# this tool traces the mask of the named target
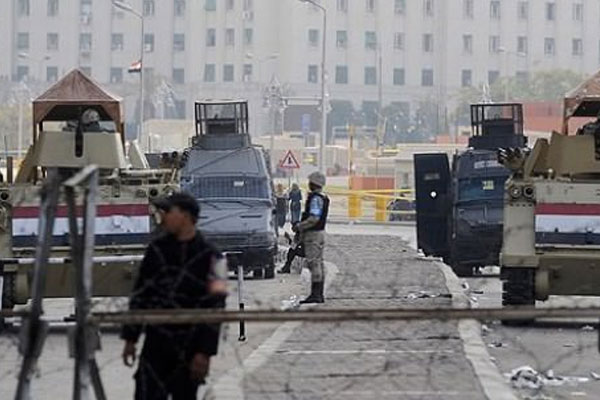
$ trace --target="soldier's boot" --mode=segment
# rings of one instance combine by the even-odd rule
[[[300,304],[319,304],[324,303],[324,298],[323,294],[324,286],[324,282],[313,282],[311,286],[311,292],[309,296],[305,299],[300,302]]]

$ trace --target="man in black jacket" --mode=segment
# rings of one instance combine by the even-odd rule
[[[130,309],[178,309],[223,308],[225,304],[227,271],[224,258],[213,246],[206,242],[195,226],[200,212],[198,204],[192,196],[182,193],[178,193],[156,200],[154,204],[159,213],[164,234],[153,240],[146,251],[130,300]],[[209,371],[210,357],[217,353],[220,328],[218,324],[190,324],[186,325],[124,325],[121,337],[126,341],[122,356],[126,366],[133,366],[136,358],[136,344],[141,333],[145,331],[145,342],[140,357],[138,369],[135,375],[135,400],[165,400],[170,396],[175,400],[196,399],[197,387],[203,383]]]

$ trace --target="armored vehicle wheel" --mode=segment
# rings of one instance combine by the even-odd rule
[[[263,268],[257,268],[252,271],[252,275],[253,279],[262,279],[264,274]]]
[[[271,262],[268,266],[264,268],[264,278],[267,279],[271,279],[275,278],[275,266],[274,262]]]
[[[452,269],[457,276],[462,278],[467,277],[472,277],[473,275],[473,271],[474,269],[472,265],[468,265],[457,263],[452,263],[451,266]]]
[[[535,306],[535,270],[531,268],[502,268],[501,273],[501,277],[503,288],[502,303],[504,307],[517,306]],[[502,324],[514,326],[531,324],[534,320],[503,320]]]
[[[2,302],[2,310],[12,310],[14,306],[14,298],[16,289],[15,285],[16,283],[14,274],[6,274],[3,279]],[[0,332],[7,327],[7,325],[2,317],[0,317]]]

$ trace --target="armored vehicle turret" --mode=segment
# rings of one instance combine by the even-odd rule
[[[418,154],[414,156],[418,246],[427,255],[442,257],[458,276],[471,276],[477,268],[497,264],[502,241],[503,201],[504,184],[509,175],[509,170],[497,162],[497,148],[508,146],[518,148],[526,147],[526,139],[523,135],[523,119],[521,104],[495,104],[476,104],[471,106],[471,118],[472,132],[467,150],[454,154],[451,166],[446,153]]]

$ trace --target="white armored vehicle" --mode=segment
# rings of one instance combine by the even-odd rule
[[[30,296],[30,289],[40,211],[40,190],[42,182],[51,170],[57,170],[63,181],[87,165],[97,165],[100,171],[95,228],[93,286],[94,296],[123,296],[129,294],[138,261],[144,253],[154,225],[149,204],[153,197],[178,189],[178,168],[151,171],[136,145],[131,145],[128,158],[126,153],[120,100],[107,93],[79,70],[73,70],[33,102],[33,142],[21,164],[15,179],[0,186],[0,267],[4,272],[2,307],[6,309],[26,302]],[[69,230],[66,205],[61,197],[56,216],[52,241],[53,245],[45,292],[46,297],[71,297],[73,290],[73,268],[69,260]]]
[[[503,305],[534,305],[536,300],[547,300],[550,295],[600,295],[600,122],[590,122],[573,134],[569,134],[569,121],[575,117],[596,118],[600,111],[600,73],[579,86],[565,98],[563,133],[552,132],[550,140],[539,139],[530,153],[512,149],[502,149],[499,155],[500,161],[512,171],[512,177],[506,182],[503,245],[501,256],[501,275],[503,283]]]

